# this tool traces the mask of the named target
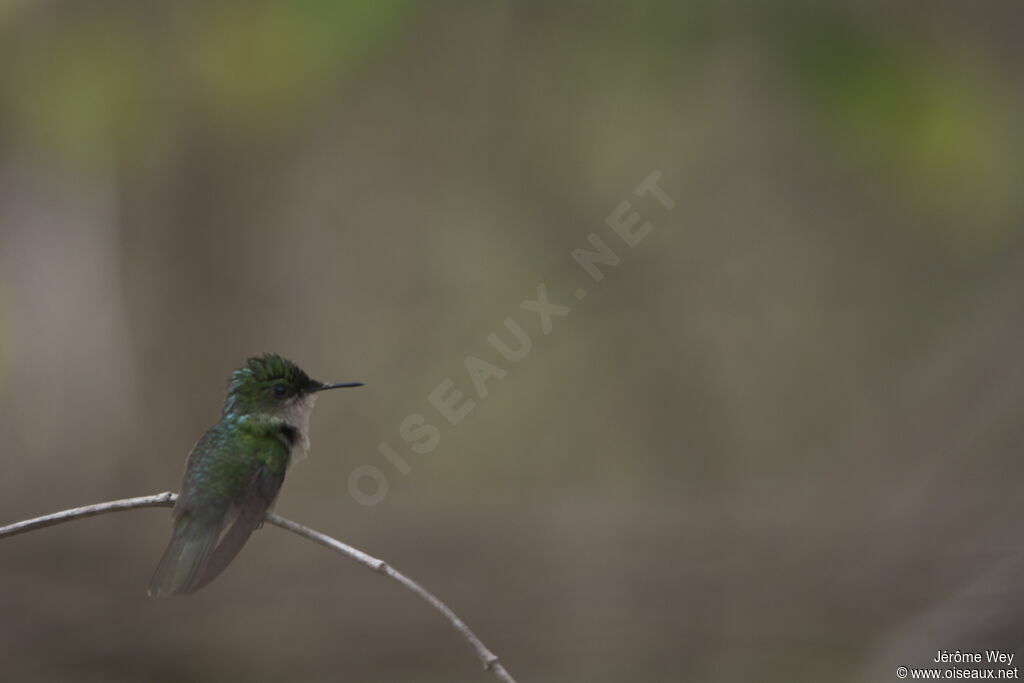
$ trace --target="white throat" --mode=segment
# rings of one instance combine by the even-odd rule
[[[281,419],[298,430],[299,438],[292,447],[290,461],[294,463],[307,457],[310,445],[309,434],[309,420],[316,397],[313,393],[295,398],[287,404],[280,414]]]

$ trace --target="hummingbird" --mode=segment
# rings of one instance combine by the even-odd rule
[[[248,358],[245,365],[231,373],[222,416],[197,442],[187,458],[180,493],[173,510],[173,534],[149,584],[149,596],[164,597],[194,592],[218,576],[240,551],[276,499],[289,465],[307,455],[309,447],[309,420],[317,392],[331,389],[363,386],[360,382],[324,383],[312,379],[294,363],[275,353]]]

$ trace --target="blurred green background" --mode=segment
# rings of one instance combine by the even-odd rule
[[[312,420],[312,457],[291,470],[276,510],[384,558],[440,595],[524,681],[891,681],[896,664],[924,666],[938,649],[1024,645],[1024,561],[1020,547],[1024,384],[1024,149],[1021,123],[1024,7],[1018,3],[762,2],[171,2],[0,0],[0,524],[90,502],[176,489],[187,450],[219,414],[226,375],[250,354],[278,350],[322,380],[365,380],[367,388],[323,397]],[[355,565],[272,527],[257,533],[225,576],[187,600],[150,601],[144,588],[170,530],[168,510],[145,510],[82,521],[0,542],[0,662],[9,681],[489,681],[455,632],[409,593]],[[532,335],[532,352],[518,364],[504,361],[485,340],[510,316]],[[458,427],[447,424],[426,398],[446,378],[478,405]],[[571,257],[595,233],[622,258],[595,284]],[[626,247],[605,221],[626,200],[654,229],[635,249]],[[362,505],[349,489],[353,471],[376,466],[389,484],[378,505]],[[441,430],[437,449],[414,453],[398,431],[417,412]],[[544,283],[553,302],[572,307],[544,336],[537,314],[519,308]],[[508,371],[478,399],[463,364],[474,355]],[[654,171],[675,205],[671,212],[633,189]],[[410,466],[402,475],[377,449],[388,442]]]

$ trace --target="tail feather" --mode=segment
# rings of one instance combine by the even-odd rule
[[[153,597],[166,597],[191,592],[201,586],[200,580],[214,550],[221,530],[220,525],[209,525],[204,528],[185,520],[180,520],[149,584],[148,594]]]
[[[191,583],[190,592],[201,588],[221,574],[232,561],[246,543],[252,532],[262,523],[267,507],[263,505],[257,505],[234,510],[233,519],[221,536],[220,541],[212,551],[208,560]]]

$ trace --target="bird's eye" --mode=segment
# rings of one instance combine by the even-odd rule
[[[281,398],[287,396],[289,392],[288,387],[283,384],[277,384],[273,386],[273,392],[276,397]]]

